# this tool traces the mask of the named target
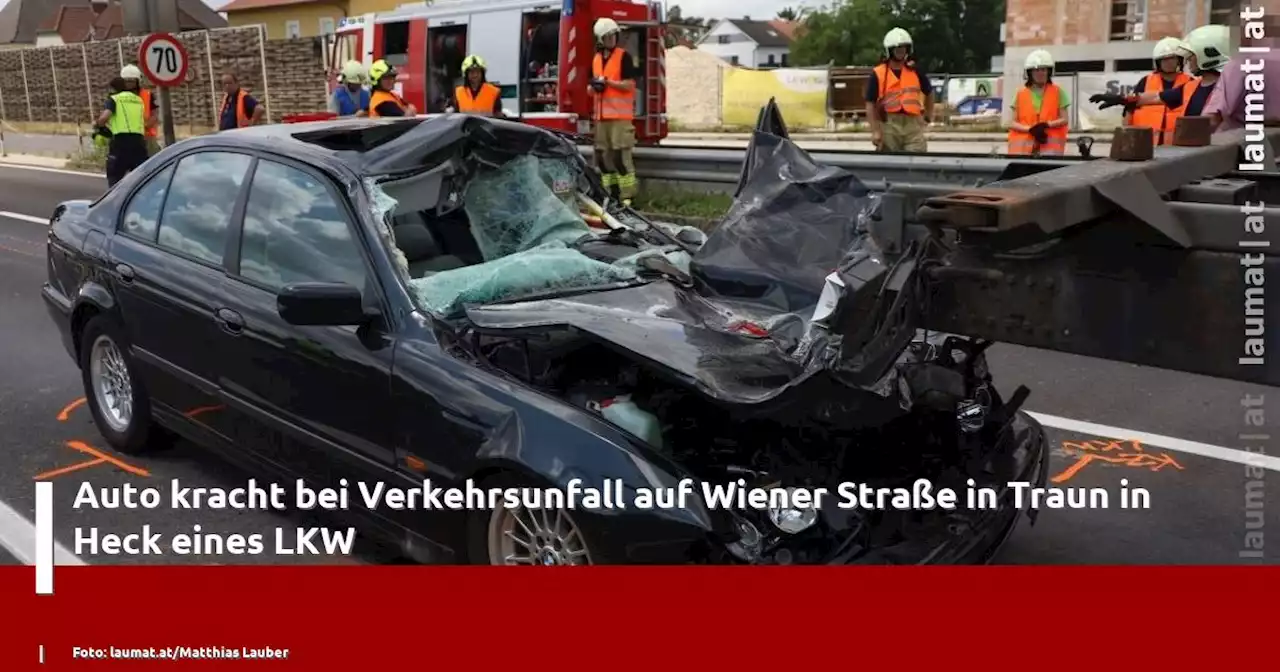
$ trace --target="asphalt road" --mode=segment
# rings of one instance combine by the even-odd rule
[[[1114,497],[1110,509],[1044,510],[1036,527],[1019,530],[999,560],[1010,563],[1191,564],[1276,563],[1279,552],[1261,560],[1240,558],[1246,521],[1246,466],[1234,462],[1125,441],[1132,429],[1236,449],[1245,430],[1242,397],[1270,394],[1273,409],[1280,392],[1274,389],[1018,347],[996,346],[990,354],[992,368],[1005,394],[1021,383],[1034,390],[1027,408],[1041,413],[1124,428],[1104,437],[1051,428],[1049,435],[1055,450],[1050,473],[1064,486],[1105,487]],[[101,486],[126,483],[158,485],[176,477],[189,485],[237,487],[249,476],[185,443],[159,456],[137,459],[115,455],[106,449],[84,406],[74,403],[83,396],[78,370],[65,352],[38,296],[45,277],[44,224],[10,216],[47,217],[59,200],[97,196],[105,186],[100,178],[0,166],[0,432],[9,438],[0,449],[0,499],[33,520],[33,481],[40,475],[55,482],[55,525],[60,543],[74,550],[73,526],[97,526],[104,532],[133,533],[146,524],[168,536],[200,525],[205,533],[270,532],[274,527],[331,523],[262,512],[75,510],[70,505],[82,481]],[[386,560],[374,548],[354,558],[268,555],[213,558],[187,555],[84,557],[88,563],[344,563]],[[1114,499],[1121,479],[1151,492],[1150,510],[1120,509]],[[1267,529],[1280,530],[1280,486],[1271,485],[1263,501]],[[99,464],[57,475],[50,472],[97,460]]]

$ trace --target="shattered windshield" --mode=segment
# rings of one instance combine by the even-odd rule
[[[383,233],[420,308],[444,320],[460,316],[466,306],[487,304],[521,297],[639,282],[646,257],[662,256],[679,272],[688,273],[688,255],[680,246],[633,236],[620,236],[615,229],[622,228],[591,195],[596,191],[576,147],[517,145],[505,152],[488,144],[484,135],[474,135],[432,155],[434,165],[404,177],[365,180],[380,221],[389,223]],[[601,241],[618,243],[603,252],[597,244]],[[548,139],[555,135],[533,131]]]

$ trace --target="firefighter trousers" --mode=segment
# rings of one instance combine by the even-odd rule
[[[888,115],[882,124],[883,134],[883,142],[882,151],[894,153],[902,152],[913,153],[924,153],[928,151],[925,131],[926,123],[922,116],[897,113]]]
[[[612,194],[623,200],[628,201],[635,197],[638,187],[633,156],[635,141],[634,126],[630,120],[605,120],[597,123],[594,141],[594,151],[595,163],[602,175],[603,186]]]

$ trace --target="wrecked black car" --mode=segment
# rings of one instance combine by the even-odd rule
[[[1018,409],[1025,393],[1003,400],[985,367],[984,342],[916,330],[902,319],[927,299],[927,288],[894,272],[922,254],[921,242],[894,256],[881,254],[866,232],[879,200],[850,173],[816,164],[781,133],[758,132],[733,209],[711,233],[654,222],[612,202],[572,141],[523,124],[457,114],[426,120],[352,120],[251,128],[186,141],[155,156],[96,202],[68,201],[53,215],[44,298],[82,372],[89,409],[106,440],[122,452],[155,449],[179,435],[272,475],[304,479],[314,487],[348,487],[354,509],[364,505],[356,484],[377,482],[425,496],[415,506],[362,508],[362,529],[419,561],[511,564],[688,563],[972,563],[989,561],[1023,514],[1010,505],[1007,482],[1044,483],[1047,455],[1042,428]],[[625,506],[636,493],[693,482],[779,489],[862,484],[909,488],[920,478],[963,494],[956,510],[897,511],[835,506],[716,507],[697,494],[679,508]],[[471,493],[600,489],[614,505],[586,509],[520,499],[438,503],[424,484]],[[1000,491],[998,505],[969,511],[962,498],[970,482]]]

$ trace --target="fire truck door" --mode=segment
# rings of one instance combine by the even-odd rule
[[[493,11],[472,15],[478,22],[482,19],[484,28],[473,32],[469,37],[468,53],[480,55],[486,62],[488,80],[501,87],[503,95],[503,108],[514,113],[520,109],[518,87],[521,77],[521,46],[523,42],[521,31],[521,9],[514,9]]]
[[[427,31],[426,96],[427,111],[431,113],[442,113],[456,86],[462,82],[461,64],[472,48],[469,27],[471,14],[454,14],[428,19]]]

